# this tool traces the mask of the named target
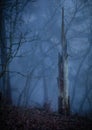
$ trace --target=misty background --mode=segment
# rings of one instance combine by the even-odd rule
[[[62,11],[62,7],[64,7],[65,15],[64,19],[65,25],[65,34],[67,42],[68,48],[67,47],[68,55],[68,69],[69,73],[68,77],[69,83],[69,90],[70,106],[71,112],[76,113],[87,115],[92,115],[92,60],[91,62],[92,56],[92,1],[90,0],[6,0],[5,2],[1,1],[0,14],[1,19],[0,24],[1,31],[0,32],[1,37],[0,44],[0,91],[11,101],[13,105],[29,107],[34,106],[42,107],[47,101],[53,111],[58,111],[58,98],[59,92],[57,80],[58,74],[58,53],[62,51],[61,37]]]

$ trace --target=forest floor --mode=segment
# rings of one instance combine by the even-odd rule
[[[72,116],[67,116],[67,117],[60,115],[57,113],[48,112],[44,110],[40,110],[36,108],[32,108],[28,109],[20,108],[13,106],[2,106],[4,107],[0,107],[0,129],[3,130],[92,130],[92,120],[90,120],[86,118],[77,116],[78,115]]]

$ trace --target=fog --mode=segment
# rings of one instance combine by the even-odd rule
[[[23,106],[30,107],[36,106],[37,107],[42,107],[46,101],[48,103],[53,111],[58,111],[58,100],[59,92],[57,80],[58,76],[59,76],[58,71],[58,53],[62,53],[62,40],[61,36],[62,30],[62,7],[64,7],[65,17],[64,15],[65,29],[65,34],[67,42],[68,62],[68,69],[69,73],[68,76],[69,86],[69,90],[70,108],[72,113],[78,113],[86,115],[92,114],[92,63],[91,59],[92,55],[92,37],[91,39],[92,31],[91,23],[92,21],[92,3],[90,0],[86,1],[80,0],[39,0],[31,1],[31,0],[26,3],[26,0],[23,1],[24,3],[20,0],[20,3],[15,6],[12,10],[12,12],[9,10],[15,1],[12,1],[8,11],[5,14],[5,19],[6,37],[10,36],[7,41],[7,45],[12,46],[11,53],[13,54],[9,60],[9,65],[8,63],[9,71],[10,85],[11,89],[12,101],[13,105]],[[1,79],[0,86],[2,92],[2,77]],[[8,17],[9,14],[12,17]]]

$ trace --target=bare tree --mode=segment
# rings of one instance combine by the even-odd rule
[[[0,35],[0,82],[1,90],[5,97],[10,100],[9,102],[11,102],[11,93],[10,83],[9,74],[11,71],[9,69],[9,65],[15,57],[16,57],[21,46],[21,45],[27,41],[26,34],[27,36],[27,32],[22,32],[19,27],[21,23],[23,25],[22,16],[24,9],[27,5],[29,1],[30,0],[25,0],[24,2],[17,0],[12,0],[14,1],[8,0],[4,0],[6,1],[1,0],[0,3]],[[22,75],[20,72],[16,72],[12,71],[12,73],[16,73]],[[29,40],[32,41],[33,41],[34,37]]]
[[[69,36],[68,35],[72,29],[74,25],[75,20],[76,22],[76,17],[77,17],[81,18],[81,14],[84,10],[88,8],[90,9],[91,5],[92,5],[91,1],[80,1],[74,0],[72,1],[74,5],[72,15],[69,15],[69,20],[66,16],[65,19],[65,23],[66,27],[65,29],[65,33],[63,33],[63,37],[62,40],[63,38],[63,43],[67,42],[66,41],[66,37],[68,41],[70,43],[71,42],[71,38],[76,37],[79,37],[81,40],[81,35],[82,37],[85,32],[84,31],[80,33],[79,32],[75,33],[75,35],[72,33],[71,32],[72,37],[71,36],[69,40]],[[91,41],[88,48],[85,52],[81,52],[80,56],[78,53],[75,55],[70,54],[70,49],[72,48],[69,48],[69,50],[68,54],[69,58],[74,59],[80,59],[81,57],[81,61],[77,71],[76,74],[74,82],[73,91],[73,95],[71,97],[71,107],[72,107],[75,100],[75,96],[77,87],[76,79],[78,82],[78,77],[80,76],[80,72],[82,69],[83,65],[88,57],[89,53],[90,55],[91,49]],[[90,102],[89,95],[88,97],[90,89],[89,92],[86,88],[87,91],[85,95],[85,99],[84,97],[83,100],[81,103],[80,109],[81,111],[83,107],[83,103],[84,105],[86,98],[87,100],[89,103],[90,104],[91,104]],[[87,31],[89,30],[89,25],[86,26],[88,26],[88,30],[84,30]],[[62,92],[60,92],[62,96],[63,98],[63,96]],[[86,12],[88,15],[92,13],[88,13]],[[67,48],[67,45],[64,47]],[[64,70],[67,71],[67,68]],[[67,60],[67,56],[66,54],[66,58]],[[61,66],[63,66],[62,64],[61,62]],[[62,104],[61,106],[64,104],[60,103]],[[89,17],[91,18],[90,15]],[[74,29],[73,32],[75,31]],[[69,44],[68,47],[70,46]],[[64,91],[63,89],[62,91]],[[91,27],[90,28],[91,30]],[[60,69],[59,70],[60,72]],[[67,78],[68,80],[68,77]],[[69,41],[70,40],[70,42]]]

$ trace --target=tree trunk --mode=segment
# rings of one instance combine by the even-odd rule
[[[62,45],[61,43],[62,49],[62,55],[61,57],[59,53],[59,64],[58,62],[59,66],[59,80],[58,78],[59,88],[60,93],[59,96],[59,112],[64,114],[65,115],[69,114],[70,109],[69,102],[69,97],[68,92],[69,94],[68,89],[69,89],[68,86],[69,88],[68,83],[68,61],[67,48],[67,44],[65,36],[64,27],[64,8],[62,8]]]
[[[6,98],[8,99],[7,102],[8,103],[12,102],[11,101],[11,91],[9,77],[9,72],[7,72],[9,68],[8,65],[7,49],[7,47],[6,35],[5,28],[5,16],[4,11],[5,11],[3,7],[4,3],[4,2],[5,1],[1,0],[1,4],[2,3],[0,7],[0,84],[1,88],[0,88],[2,92],[2,93],[5,97]]]

